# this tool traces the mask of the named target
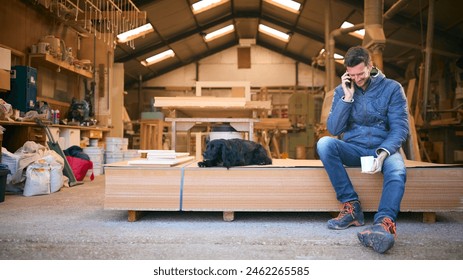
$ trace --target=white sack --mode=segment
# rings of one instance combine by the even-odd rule
[[[44,160],[40,160],[33,163],[28,166],[26,172],[26,180],[24,189],[23,194],[25,196],[30,196],[47,194],[51,194],[50,183],[50,165]]]

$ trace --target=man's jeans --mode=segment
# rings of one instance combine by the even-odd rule
[[[360,156],[376,156],[375,149],[367,149],[353,145],[332,137],[325,136],[320,139],[317,144],[317,151],[333,186],[338,200],[342,203],[354,200],[359,200],[358,194],[355,191],[346,171],[345,166],[361,166]],[[383,178],[383,187],[382,194],[377,213],[375,214],[374,223],[381,222],[382,218],[389,217],[395,222],[400,209],[400,204],[405,190],[406,174],[405,164],[401,154],[397,152],[385,158],[382,168]],[[371,176],[366,173],[365,176]]]

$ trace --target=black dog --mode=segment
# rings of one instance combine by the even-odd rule
[[[268,156],[266,151],[261,144],[252,141],[239,139],[216,139],[209,142],[203,155],[203,161],[198,163],[198,167],[208,167],[221,166],[229,168],[233,166],[258,165],[265,165],[272,164],[272,159]]]

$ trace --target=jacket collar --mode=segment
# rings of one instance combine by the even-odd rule
[[[366,91],[372,87],[375,87],[379,82],[381,80],[385,78],[385,75],[377,68],[373,66],[371,71],[370,72],[370,76],[367,82],[367,86],[365,91]]]

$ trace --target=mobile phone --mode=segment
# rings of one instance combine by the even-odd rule
[[[350,78],[349,77],[345,83],[345,84],[349,89],[351,87],[352,83],[352,79]]]

